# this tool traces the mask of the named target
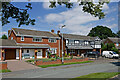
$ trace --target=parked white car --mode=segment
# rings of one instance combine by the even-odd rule
[[[119,58],[119,56],[116,52],[112,51],[103,51],[102,54],[103,57],[110,58]]]

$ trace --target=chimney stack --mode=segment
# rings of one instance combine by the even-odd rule
[[[54,33],[54,30],[52,28],[51,32]]]
[[[60,33],[59,29],[57,32],[58,36]]]

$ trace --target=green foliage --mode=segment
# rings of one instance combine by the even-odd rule
[[[120,30],[117,32],[117,36],[120,38]]]
[[[119,72],[102,72],[100,73],[93,73],[86,75],[85,75],[78,77],[70,79],[71,80],[109,80],[109,78],[111,78],[119,74],[120,74]],[[113,80],[112,78],[111,80]]]
[[[113,51],[117,53],[119,53],[118,49],[115,47],[114,43],[110,43],[108,44],[102,44],[102,51],[108,50],[109,51]]]
[[[99,1],[98,4],[94,4],[93,2],[88,1],[78,0],[79,6],[82,6],[84,8],[82,10],[85,12],[89,13],[94,16],[99,18],[100,19],[104,18],[105,16],[104,11],[103,13],[102,8],[105,3],[107,3],[108,5],[109,1],[110,0],[106,1]],[[56,6],[56,2],[57,3],[60,5],[66,5],[66,8],[72,8],[73,7],[73,3],[68,0],[57,0],[59,1],[54,0],[49,2],[52,4],[48,7],[53,8],[57,7]]]
[[[73,53],[70,58],[73,59]]]
[[[12,72],[8,69],[3,69],[5,70],[0,70],[0,73]]]
[[[26,8],[27,9],[22,9],[15,6],[11,3],[9,2],[3,2],[2,5],[2,26],[4,26],[6,24],[10,23],[9,18],[11,18],[15,19],[18,24],[18,28],[19,27],[22,25],[27,25],[32,24],[30,25],[35,25],[35,19],[30,19],[28,12],[28,10],[32,9],[31,3],[29,3],[25,6]]]
[[[70,56],[70,52],[68,55]]]
[[[67,57],[67,53],[65,53],[65,57]]]
[[[119,53],[119,51],[116,47],[112,47],[112,49],[111,50],[117,53]]]
[[[58,59],[58,57],[55,53],[55,58]]]
[[[48,55],[50,59],[52,54],[52,53],[49,53]]]
[[[49,60],[54,61],[56,60],[56,58],[52,58]]]
[[[111,29],[105,26],[98,26],[91,29],[93,30],[90,30],[90,34],[89,32],[88,36],[95,37],[97,36],[101,39],[106,39],[108,37],[113,37],[118,36],[114,33],[113,33]]]
[[[2,35],[1,39],[8,39],[8,38],[5,34],[3,35]]]
[[[45,65],[39,65],[39,67],[45,68],[49,67],[53,67],[65,65],[77,64],[90,63],[94,61],[84,61],[82,62],[77,62],[67,63],[61,64],[57,64]]]

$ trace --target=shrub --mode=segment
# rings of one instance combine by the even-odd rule
[[[73,53],[70,58],[73,59]]]
[[[67,57],[67,53],[65,53],[65,57]]]
[[[52,61],[53,61],[57,60],[54,58],[49,59]]]
[[[50,59],[52,54],[52,53],[49,53],[48,55]]]
[[[70,56],[70,52],[68,55]]]

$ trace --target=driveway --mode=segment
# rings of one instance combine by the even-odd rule
[[[118,65],[116,65],[118,62],[118,60],[114,60],[110,59],[111,60],[105,59],[102,59],[98,60],[94,60],[96,61],[92,63],[82,64],[76,65],[66,66],[62,66],[50,68],[45,68],[33,69],[29,70],[17,71],[9,73],[5,73],[3,74],[3,78],[72,78],[80,76],[85,75],[92,73],[101,72],[108,72],[112,70],[113,70],[112,72],[116,71],[114,72],[118,71]]]
[[[5,60],[7,61],[8,69],[12,71],[18,71],[25,70],[34,69],[41,68],[36,66],[35,66],[31,64],[29,64],[23,60],[19,61],[21,60]]]

